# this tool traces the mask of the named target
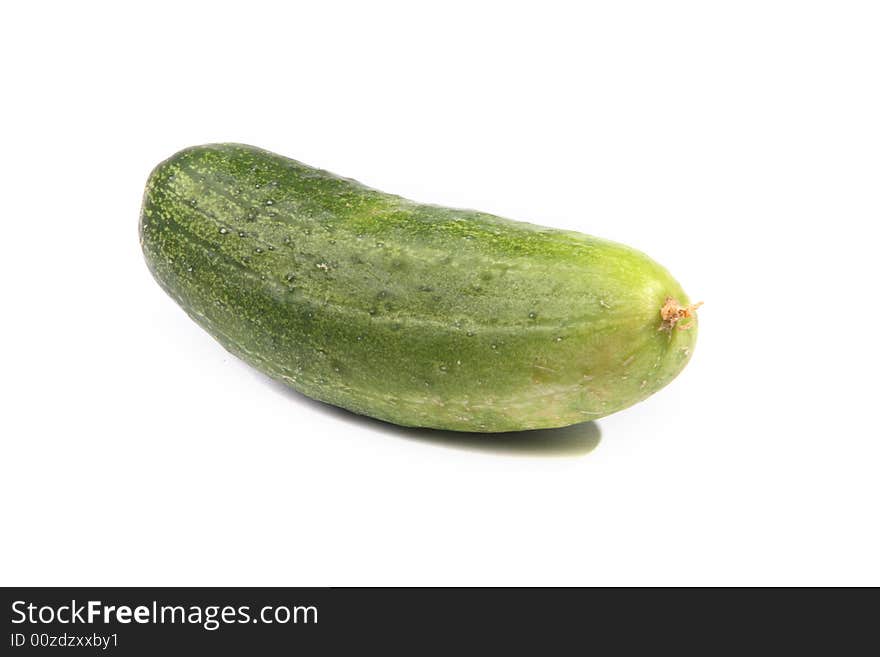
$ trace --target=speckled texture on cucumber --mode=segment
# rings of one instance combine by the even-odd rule
[[[684,307],[689,303],[682,289],[665,269],[635,249],[585,235],[509,220],[483,213],[416,203],[254,147],[235,144],[217,144],[184,149],[156,167],[147,182],[140,222],[141,244],[151,273],[172,298],[231,353],[309,397],[400,425],[487,432],[557,427],[602,417],[644,399],[671,381],[688,362],[696,337],[695,317],[687,331],[660,313],[670,296]]]

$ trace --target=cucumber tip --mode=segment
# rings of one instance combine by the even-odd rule
[[[662,307],[660,309],[661,324],[658,330],[669,332],[676,328],[679,330],[687,330],[693,327],[696,316],[696,310],[703,305],[702,301],[695,304],[691,304],[683,307],[678,300],[671,296],[667,296]],[[691,320],[682,323],[682,320]]]

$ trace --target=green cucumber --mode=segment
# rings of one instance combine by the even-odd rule
[[[493,432],[558,427],[602,417],[644,399],[671,381],[690,359],[696,336],[696,317],[683,290],[664,268],[632,248],[577,233],[508,220],[484,213],[416,203],[254,147],[235,144],[215,144],[185,149],[157,166],[148,178],[140,221],[140,241],[150,271],[167,293],[224,347],[259,370],[310,397],[395,424],[477,432]]]

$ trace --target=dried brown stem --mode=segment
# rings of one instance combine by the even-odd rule
[[[658,330],[670,332],[676,327],[680,330],[686,330],[693,327],[696,316],[696,311],[704,302],[700,302],[686,306],[681,306],[678,300],[672,297],[667,297],[663,305],[660,310],[661,324]],[[684,323],[679,323],[684,319],[690,319],[691,321]]]

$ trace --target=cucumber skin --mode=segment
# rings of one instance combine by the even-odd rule
[[[508,220],[483,213],[415,203],[248,145],[216,144],[184,149],[154,168],[147,183],[140,220],[140,240],[148,267],[162,288],[226,349],[261,371],[312,398],[400,425],[478,432],[495,432],[558,427],[603,417],[646,398],[671,381],[689,361],[698,329],[662,331],[659,311],[667,295],[689,304],[683,290],[665,269],[638,251],[590,236]]]

